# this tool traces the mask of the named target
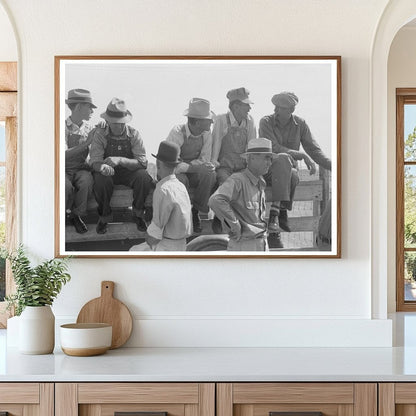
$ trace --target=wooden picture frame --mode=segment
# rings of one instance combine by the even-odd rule
[[[76,56],[55,56],[55,253],[57,257],[72,255],[77,257],[198,258],[341,258],[341,57],[337,56]],[[155,157],[160,142],[168,137],[173,126],[188,124],[184,114],[192,98],[199,97],[209,101],[211,110],[217,115],[227,113],[230,102],[226,96],[227,91],[244,87],[248,90],[252,101],[250,113],[254,120],[258,138],[260,120],[267,115],[272,117],[275,107],[271,100],[274,95],[283,92],[293,92],[298,101],[293,114],[298,117],[294,124],[310,131],[315,143],[330,162],[331,171],[314,163],[316,170],[312,175],[305,158],[293,162],[300,181],[295,190],[293,208],[289,213],[290,232],[279,230],[283,247],[262,251],[226,250],[230,238],[225,227],[219,235],[211,231],[213,212],[201,213],[202,233],[190,235],[186,241],[186,248],[173,251],[142,250],[146,236],[129,218],[136,210],[132,206],[132,190],[115,184],[111,200],[112,218],[104,234],[97,234],[96,225],[99,217],[94,191],[90,193],[85,221],[89,231],[83,233],[76,232],[66,197],[66,123],[71,113],[67,103],[69,90],[82,89],[90,91],[90,98],[96,107],[88,123],[104,131],[106,126],[101,115],[108,114],[110,101],[115,97],[124,101],[133,118],[127,124],[139,132],[144,144],[148,163],[147,171],[156,179]],[[267,201],[267,217],[271,206],[272,192],[269,185],[265,193]],[[298,150],[307,155],[302,146]]]

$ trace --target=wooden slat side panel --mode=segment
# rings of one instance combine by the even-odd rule
[[[39,404],[40,400],[39,387],[39,383],[0,383],[0,403],[8,403],[31,404]]]
[[[78,416],[78,403],[77,388],[77,384],[73,383],[56,383],[55,386],[55,416]]]
[[[416,403],[416,383],[396,383],[395,386],[395,403],[398,404],[412,404]]]
[[[4,91],[15,92],[17,91],[17,62],[0,62],[0,91]]]
[[[39,387],[40,399],[39,410],[40,416],[54,416],[54,383],[41,383]]]
[[[379,406],[379,412],[378,416],[395,416],[395,387],[394,383],[379,383],[379,392],[378,396]]]
[[[232,393],[233,387],[231,383],[218,383],[216,386],[216,400],[217,416],[233,416],[233,395]]]
[[[199,386],[199,416],[215,416],[215,383],[200,383]]]
[[[340,416],[354,416],[354,405],[339,405],[337,415]]]
[[[184,416],[199,416],[199,405],[195,404],[188,404],[184,405]],[[168,415],[170,416],[170,414]]]
[[[199,398],[198,383],[166,383],[161,384],[155,383],[113,383],[109,384],[99,383],[80,383],[78,386],[78,397],[79,403],[174,403],[198,403]]]
[[[377,416],[377,383],[358,383],[354,385],[354,416]]]
[[[0,92],[0,121],[5,121],[7,117],[16,117],[17,115],[17,93],[11,92]]]
[[[233,385],[233,391],[234,403],[307,403],[327,403],[348,404],[354,402],[353,383],[237,383]]]

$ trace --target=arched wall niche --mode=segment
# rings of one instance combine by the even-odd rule
[[[391,0],[387,6],[379,22],[374,38],[371,59],[371,101],[371,156],[372,188],[371,204],[372,222],[371,226],[372,234],[371,244],[372,289],[372,316],[376,319],[385,319],[388,312],[395,312],[394,300],[395,292],[395,191],[395,158],[389,157],[389,150],[395,138],[388,135],[389,110],[388,101],[388,61],[390,48],[396,35],[401,28],[416,17],[416,3],[412,0]]]

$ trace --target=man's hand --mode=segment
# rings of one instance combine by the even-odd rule
[[[112,167],[107,164],[102,164],[100,169],[100,173],[105,176],[113,176],[115,172],[113,167]]]
[[[215,171],[215,167],[213,163],[209,162],[203,162],[205,163],[195,165],[191,165],[189,169],[188,168],[188,172],[192,173],[196,172],[197,173],[208,173],[213,172]]]
[[[312,175],[316,173],[316,166],[314,162],[313,162],[305,153],[303,158],[306,165],[309,171],[310,175]]]
[[[153,249],[161,240],[160,240],[156,238],[151,236],[152,235],[147,234],[145,240],[148,245]]]
[[[213,165],[215,169],[219,167],[220,165],[221,164],[217,161],[211,161],[211,162]]]
[[[234,223],[229,224],[230,229],[229,236],[230,238],[234,240],[239,241],[241,237],[241,226],[239,222],[240,221],[237,221]]]
[[[104,161],[104,163],[114,168],[115,167],[121,164],[121,157],[113,156],[109,156],[111,157],[107,157]]]

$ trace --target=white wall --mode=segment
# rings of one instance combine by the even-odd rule
[[[396,305],[395,301],[396,289],[395,285],[396,283],[395,274],[396,270],[395,253],[396,248],[395,241],[395,211],[396,189],[395,173],[396,163],[396,121],[395,117],[396,113],[396,88],[412,88],[416,87],[416,26],[411,27],[404,27],[398,32],[393,41],[390,49],[388,65],[388,143],[387,151],[388,159],[387,170],[388,168],[388,201],[389,223],[388,233],[389,237],[388,242],[389,257],[388,270],[388,281],[389,285],[388,308],[391,312],[395,311]]]
[[[74,259],[71,266],[72,280],[64,289],[53,307],[60,320],[72,320],[86,301],[99,295],[100,280],[107,279],[116,281],[116,296],[126,303],[137,320],[135,334],[129,345],[387,345],[391,342],[390,323],[386,320],[387,304],[385,295],[377,299],[376,319],[372,320],[371,223],[370,59],[374,34],[387,0],[326,0],[289,2],[282,0],[212,0],[208,2],[187,0],[119,0],[70,0],[0,0],[10,11],[21,41],[20,113],[21,201],[21,240],[37,256],[52,257],[54,252],[54,55],[184,55],[188,54],[225,55],[342,55],[342,259],[197,260],[171,259]],[[0,34],[5,30],[0,24]]]

